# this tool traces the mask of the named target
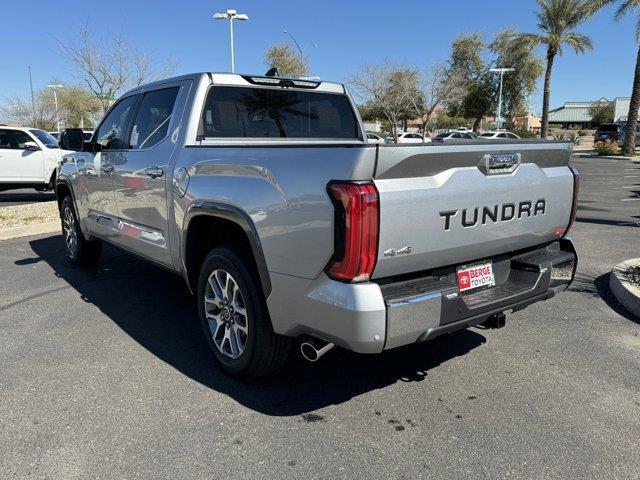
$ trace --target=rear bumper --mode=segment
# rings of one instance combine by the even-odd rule
[[[517,311],[533,303],[551,298],[568,287],[575,276],[577,257],[572,242],[567,238],[550,245],[514,255],[506,255],[492,259],[496,278],[496,286],[483,291],[461,294],[457,287],[455,277],[455,266],[425,278],[381,287],[387,309],[387,325],[385,350],[410,343],[427,341],[441,334],[481,323],[496,314]]]
[[[287,336],[312,335],[353,351],[364,353],[374,353],[408,344],[427,341],[439,335],[481,323],[496,314],[520,310],[533,303],[551,298],[568,287],[574,278],[578,258],[572,243],[568,238],[535,249],[492,258],[497,286],[480,292],[460,294],[455,279],[455,266],[430,272],[420,278],[400,279],[395,278],[362,284],[347,284],[333,281],[323,274],[315,280],[304,281],[300,278],[271,273],[273,290],[267,301],[274,331]]]

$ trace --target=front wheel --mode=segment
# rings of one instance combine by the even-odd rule
[[[240,250],[233,247],[218,247],[210,252],[205,259],[199,277],[197,296],[200,320],[209,345],[216,359],[226,372],[242,378],[252,378],[264,375],[280,367],[286,360],[290,347],[290,338],[274,334],[266,305],[256,276],[251,274],[252,264]]]
[[[80,228],[71,197],[67,195],[62,202],[60,211],[61,215],[62,231],[65,243],[65,250],[67,258],[74,264],[90,266],[98,264],[101,253],[102,242],[98,240],[94,240],[90,241],[85,238]]]

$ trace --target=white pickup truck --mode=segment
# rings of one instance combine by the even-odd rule
[[[63,154],[71,152],[61,150],[56,139],[51,135],[43,130],[32,128],[1,126],[0,131],[0,190],[5,190],[17,188],[34,188],[41,191],[46,190],[54,190],[56,169],[60,162]]]

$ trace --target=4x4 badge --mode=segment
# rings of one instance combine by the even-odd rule
[[[409,254],[413,251],[411,246],[406,246],[400,249],[389,249],[383,252],[383,256],[386,257],[394,257],[400,255],[404,255]]]

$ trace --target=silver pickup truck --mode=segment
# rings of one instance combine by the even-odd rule
[[[571,144],[531,140],[476,140],[419,145],[368,145],[359,115],[343,84],[276,77],[202,73],[169,79],[135,88],[115,103],[89,141],[83,141],[80,130],[66,130],[61,139],[62,146],[75,152],[65,156],[57,176],[57,193],[67,254],[74,264],[96,264],[104,240],[182,276],[196,298],[203,330],[216,360],[231,374],[250,378],[280,367],[297,337],[304,357],[314,362],[335,345],[360,353],[377,353],[475,325],[502,326],[506,314],[555,295],[568,287],[574,277],[577,257],[568,235],[576,213],[578,175],[570,165]]]

